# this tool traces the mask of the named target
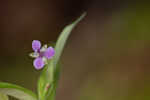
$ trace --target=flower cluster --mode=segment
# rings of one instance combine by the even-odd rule
[[[50,46],[51,47],[47,47],[47,45],[43,45],[45,46],[41,47],[41,42],[37,40],[33,40],[32,43],[32,48],[34,52],[29,55],[34,58],[36,59],[33,61],[33,63],[34,67],[38,70],[44,67],[45,64],[47,64],[47,60],[52,58],[54,56],[55,52],[54,48]]]

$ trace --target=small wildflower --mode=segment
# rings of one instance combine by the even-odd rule
[[[37,40],[33,40],[32,43],[32,48],[34,52],[29,55],[34,58],[36,59],[33,61],[33,63],[34,67],[38,70],[44,67],[45,64],[47,64],[47,60],[52,58],[54,56],[55,52],[54,48],[50,46],[51,47],[47,47],[47,45],[43,45],[45,46],[41,47],[41,42]]]

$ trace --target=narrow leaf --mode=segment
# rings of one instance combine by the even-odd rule
[[[55,100],[56,90],[59,78],[60,72],[60,66],[58,62],[59,62],[61,54],[62,54],[64,47],[69,36],[71,32],[80,21],[85,17],[86,13],[83,13],[76,21],[69,25],[67,25],[61,33],[56,43],[55,49],[55,53],[56,52],[54,57],[51,61],[48,66],[47,72],[49,75],[53,75],[51,73],[55,74],[54,75],[53,78],[54,76],[54,80],[52,81],[51,88],[49,88],[47,93],[46,95],[46,99],[44,100]],[[53,72],[50,72],[50,68],[51,70],[53,67]],[[51,64],[52,63],[54,64]]]
[[[0,100],[9,100],[8,96],[0,93]]]
[[[54,79],[50,86],[50,88],[48,90],[46,95],[46,99],[44,100],[55,100],[56,93],[56,89],[57,87],[60,74],[60,63],[58,63],[54,73]]]
[[[22,87],[12,84],[1,82],[0,83],[0,93],[14,97],[21,100],[37,100],[37,98],[35,94],[31,91]]]
[[[39,100],[44,100],[46,92],[46,84],[49,84],[48,81],[47,75],[48,77],[47,72],[47,67],[49,66],[45,66],[45,67],[42,72],[39,78],[38,83],[38,96]]]
[[[38,99],[40,100],[44,100],[46,92],[48,91],[46,90],[47,86],[51,83],[49,82],[52,81],[53,77],[52,73],[53,75],[53,67],[50,68],[52,69],[49,69],[49,73],[51,74],[50,76],[47,72],[48,68],[47,70],[48,66],[53,66],[51,65],[47,64],[49,65],[46,65],[42,71],[42,72],[39,78],[38,82],[37,86],[38,85],[37,87],[38,91]],[[48,45],[54,47],[55,45],[55,43],[51,43]],[[50,63],[51,59],[49,62]],[[52,62],[51,64],[53,64]]]
[[[77,24],[79,22],[83,19],[86,14],[85,12],[84,14],[79,17],[76,21],[69,25],[65,27],[63,31],[61,33],[56,43],[55,50],[55,57],[54,55],[53,59],[49,60],[47,66],[46,65],[42,72],[39,79],[38,84],[38,92],[39,100],[54,100],[55,98],[56,93],[56,89],[58,82],[60,71],[59,63],[58,63],[63,50],[67,39],[71,32]]]
[[[55,51],[56,53],[53,59],[54,63],[55,68],[59,60],[63,50],[66,43],[66,41],[68,38],[71,32],[80,21],[85,17],[86,13],[83,13],[76,21],[69,25],[67,25],[61,33],[56,43]]]

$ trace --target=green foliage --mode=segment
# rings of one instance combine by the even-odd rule
[[[85,12],[83,15],[79,17],[76,21],[69,25],[65,27],[63,31],[61,33],[56,43],[55,49],[55,53],[56,51],[54,58],[49,61],[47,66],[44,69],[39,79],[38,86],[39,99],[46,100],[54,100],[56,91],[57,84],[59,77],[60,71],[59,73],[60,68],[58,62],[59,64],[60,57],[64,48],[64,47],[66,43],[66,41],[74,27],[83,19],[86,14]]]
[[[60,35],[56,43],[56,45],[55,49],[56,53],[53,59],[55,68],[59,60],[63,50],[66,43],[66,41],[71,32],[78,23],[85,17],[86,13],[83,13],[76,21],[71,24],[67,26],[66,26]]]
[[[0,100],[1,100],[2,97],[2,100],[8,100],[7,96],[6,95],[12,96],[18,99],[23,100],[55,100],[56,90],[59,78],[60,72],[60,66],[59,62],[60,58],[61,55],[63,50],[66,43],[66,41],[69,36],[71,32],[78,23],[83,19],[86,14],[87,13],[85,13],[76,20],[76,21],[69,25],[65,27],[61,34],[60,35],[56,43],[55,50],[55,57],[54,55],[53,59],[49,60],[47,65],[44,68],[39,78],[37,86],[38,92],[38,97],[31,91],[19,86],[7,83],[4,83],[0,82]]]
[[[0,94],[0,100],[9,100],[7,95],[3,94]]]
[[[7,83],[5,83],[1,82],[0,85],[0,93],[7,95],[12,96],[21,100],[37,100],[36,94],[35,94],[31,91],[19,86]]]

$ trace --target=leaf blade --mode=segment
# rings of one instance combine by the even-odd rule
[[[20,86],[19,86],[12,84],[8,83],[0,82],[0,93],[7,95],[12,96],[21,100],[37,100],[37,98],[35,94],[31,91]]]
[[[39,99],[46,100],[53,100],[55,99],[56,91],[57,86],[59,78],[60,70],[59,60],[62,53],[68,37],[69,37],[69,36],[71,32],[80,21],[85,17],[86,13],[83,13],[76,21],[69,25],[67,25],[61,33],[56,43],[55,50],[55,55],[52,59],[48,61],[48,65],[43,69],[43,71],[40,76],[38,84],[38,93]],[[51,86],[48,89],[46,86],[47,84]],[[45,90],[46,88],[46,92]]]
[[[50,87],[47,92],[46,95],[46,99],[44,100],[55,100],[56,90],[58,83],[60,75],[60,65],[62,64],[58,63],[56,69],[54,73],[54,79],[50,86]]]
[[[56,93],[56,89],[57,87],[60,74],[60,68],[59,61],[65,45],[68,38],[72,31],[75,27],[86,15],[86,13],[83,13],[76,21],[69,25],[67,25],[61,33],[56,43],[55,49],[55,53],[56,52],[54,57],[51,62],[50,62],[48,66],[47,73],[49,73],[50,68],[53,68],[54,72],[53,70],[54,78],[53,82],[52,84],[52,88],[54,89],[49,88],[48,92],[50,93],[47,93],[46,98],[45,100],[55,100]],[[49,66],[52,64],[50,63],[54,63],[52,65],[54,66]]]
[[[8,96],[1,93],[0,94],[0,100],[9,100]]]
[[[55,51],[56,53],[53,59],[54,59],[54,66],[56,66],[59,60],[65,45],[68,38],[71,32],[80,21],[86,16],[86,12],[82,14],[76,21],[69,25],[67,25],[61,33],[56,43]]]

